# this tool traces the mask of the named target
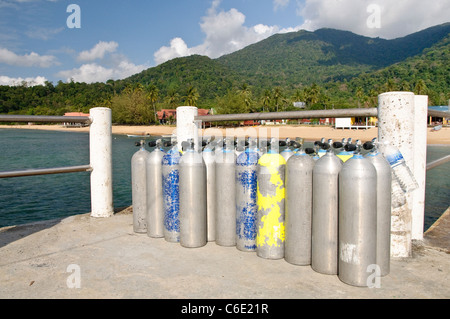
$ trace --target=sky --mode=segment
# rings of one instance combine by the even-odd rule
[[[126,1],[112,0],[0,0],[0,85],[20,85],[24,80],[30,85],[44,84],[46,80],[56,85],[58,81],[70,81],[91,83],[122,79],[177,57],[199,54],[215,58],[234,52],[277,33],[295,32],[301,30],[314,31],[324,27],[350,31],[360,35],[390,39],[401,37],[450,20],[450,0],[230,0],[130,0]]]

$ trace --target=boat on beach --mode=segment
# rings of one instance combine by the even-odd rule
[[[132,138],[149,138],[152,136],[149,134],[127,134],[127,137]]]

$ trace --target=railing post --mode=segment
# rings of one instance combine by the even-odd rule
[[[111,109],[107,108],[94,108],[90,110],[91,127],[90,125],[90,164],[92,168],[91,177],[91,217],[108,217],[112,216],[114,212],[113,205],[112,174],[112,120]]]
[[[177,136],[177,146],[181,149],[181,143],[187,141],[190,139],[194,139],[194,149],[198,151],[199,133],[198,128],[196,123],[195,118],[198,114],[198,108],[190,106],[181,106],[176,109],[176,116],[177,128],[176,132]]]
[[[408,166],[413,170],[414,164],[414,130],[415,114],[414,109],[415,103],[415,98],[414,93],[408,92],[388,92],[379,95],[378,118],[379,127],[378,130],[378,138],[380,142],[388,141],[393,145],[399,148]],[[412,251],[412,194],[407,194],[407,203],[401,207],[392,210],[391,225],[391,257],[411,257]]]
[[[425,195],[427,156],[427,126],[428,104],[428,96],[420,95],[415,95],[414,117],[415,121],[414,126],[414,162],[413,173],[419,186],[418,190],[414,191],[413,195],[412,218],[412,239],[417,240],[423,240],[424,228]]]

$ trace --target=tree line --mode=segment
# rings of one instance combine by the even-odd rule
[[[316,83],[291,89],[287,89],[280,86],[262,89],[256,88],[245,82],[227,90],[226,93],[213,99],[203,99],[198,89],[193,85],[189,85],[183,93],[172,87],[163,94],[161,89],[154,84],[128,83],[121,81],[111,81],[91,84],[70,82],[64,83],[60,81],[57,85],[47,82],[43,85],[29,87],[25,84],[16,87],[0,86],[0,114],[53,115],[62,115],[67,112],[83,112],[88,113],[91,107],[108,107],[112,109],[113,122],[119,124],[136,124],[141,125],[158,124],[157,112],[163,109],[174,109],[181,105],[196,106],[200,108],[213,109],[216,114],[223,114],[290,111],[299,109],[294,106],[294,102],[304,102],[305,109],[310,110],[341,108],[361,108],[376,107],[378,103],[377,98],[380,93],[391,91],[410,91],[420,95],[429,95],[431,105],[446,105],[450,96],[448,92],[438,93],[429,88],[426,80],[420,79],[415,83],[411,83],[405,80],[401,81],[391,78],[383,83],[379,81],[372,84],[372,89],[367,89],[364,76],[348,81],[341,81],[331,82],[320,85]]]

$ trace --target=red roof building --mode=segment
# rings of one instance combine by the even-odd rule
[[[88,114],[80,112],[68,112],[64,114],[64,116],[71,117],[88,117],[91,115],[89,114]],[[88,126],[88,124],[81,123],[77,123],[65,122],[63,124],[64,127],[81,127]]]
[[[69,113],[65,113],[64,116],[75,116],[88,117],[91,115],[89,114],[88,114],[80,112],[67,112]]]
[[[161,111],[157,111],[157,116],[160,123],[161,124],[166,124],[171,118],[171,121],[176,121],[176,109],[162,109]],[[198,109],[198,116],[204,116],[209,115],[210,111],[211,110],[203,109]]]
[[[162,109],[162,110],[157,112],[157,116],[160,123],[160,124],[164,124],[168,122],[170,118],[174,121],[176,120],[176,110],[174,109]]]

